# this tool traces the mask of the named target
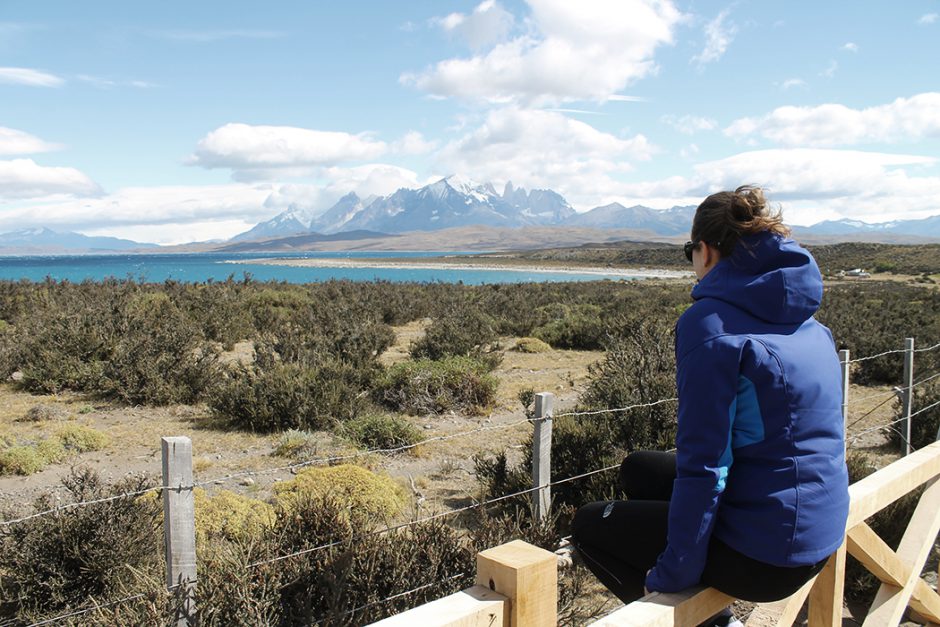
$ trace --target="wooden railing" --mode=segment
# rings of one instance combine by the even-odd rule
[[[931,625],[940,625],[940,595],[919,577],[940,529],[940,441],[897,461],[850,486],[851,503],[845,544],[829,559],[824,569],[794,595],[774,603],[758,605],[747,619],[747,627],[790,626],[808,599],[810,627],[841,627],[846,553],[854,556],[882,583],[863,624],[867,627],[897,626],[908,608],[914,620]],[[374,624],[384,627],[415,625],[466,627],[484,626],[537,627],[556,625],[557,585],[556,556],[518,540],[480,553],[477,557],[477,586]],[[696,588],[677,594],[652,593],[595,622],[593,626],[686,627],[699,624],[736,600],[711,588]],[[893,551],[865,522],[868,518],[922,485],[926,486],[897,550]]]

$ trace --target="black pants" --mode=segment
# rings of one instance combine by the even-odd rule
[[[577,511],[572,526],[572,541],[588,567],[606,587],[624,602],[628,603],[641,597],[647,571],[654,566],[658,557],[666,549],[669,502],[676,473],[675,454],[652,451],[639,451],[631,454],[623,461],[620,471],[620,482],[628,500],[589,503]],[[779,567],[749,558],[713,537],[710,543],[702,583],[736,598],[753,602],[768,602],[788,597],[823,568],[825,560],[813,565],[793,567]]]

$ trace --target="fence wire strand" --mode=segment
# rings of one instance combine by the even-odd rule
[[[92,606],[30,624],[28,627],[38,627],[51,624],[73,617],[82,615],[107,607],[129,602],[146,596],[146,593],[139,593],[134,595],[110,602],[102,604],[96,604]]]
[[[2,521],[0,521],[0,527],[6,527],[40,517],[71,509],[110,502],[122,499],[140,496],[154,491],[171,490],[190,490],[195,486],[155,486],[148,488],[131,492],[126,492],[119,494],[88,501],[80,501],[72,503],[68,503],[35,513],[19,518]]]
[[[249,564],[247,568],[253,568],[316,552],[351,542],[355,542],[369,537],[381,535],[438,519],[447,517],[509,499],[521,496],[550,487],[617,468],[621,465],[617,464],[584,473],[549,483],[545,486],[534,487],[475,503],[455,509],[384,528],[379,530],[357,535],[287,554],[264,560],[260,560]]]
[[[313,623],[313,625],[319,625],[325,621],[346,616],[374,606],[386,603],[389,601],[409,595],[413,593],[464,577],[469,576],[470,573],[464,572],[441,580],[422,585],[407,591],[395,594],[363,605],[344,612],[338,616],[324,617]]]
[[[613,413],[627,411],[639,408],[651,407],[665,403],[678,401],[678,398],[674,397],[673,398],[661,399],[653,402],[636,404],[620,408],[613,408],[597,410],[577,412],[568,412],[554,415],[553,418],[569,417],[576,416],[589,416],[607,413]]]

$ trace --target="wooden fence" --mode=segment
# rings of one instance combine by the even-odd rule
[[[940,596],[920,576],[940,528],[940,441],[897,461],[850,486],[851,503],[845,543],[829,560],[821,572],[792,596],[774,603],[758,605],[747,619],[747,627],[791,626],[805,602],[809,601],[809,627],[841,627],[846,553],[854,556],[882,583],[864,622],[864,627],[884,627],[898,625],[907,609],[916,621],[940,626]],[[448,627],[546,627],[557,625],[556,555],[517,540],[478,554],[476,586],[373,624],[382,627],[402,627],[413,625]],[[700,624],[736,600],[712,588],[695,588],[676,594],[652,593],[592,624],[596,627],[685,627]],[[896,552],[892,550],[870,528],[865,520],[922,485],[926,486]]]

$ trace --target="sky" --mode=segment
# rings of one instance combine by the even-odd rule
[[[229,238],[291,207],[323,212],[350,190],[364,196],[423,186],[451,173],[494,185],[554,189],[580,211],[614,202],[658,208],[697,204],[710,193],[747,184],[762,185],[792,225],[844,218],[873,222],[940,215],[940,0],[809,2],[658,0],[556,0],[274,2],[168,0],[163,2],[0,0],[0,232],[42,227],[166,244]]]

